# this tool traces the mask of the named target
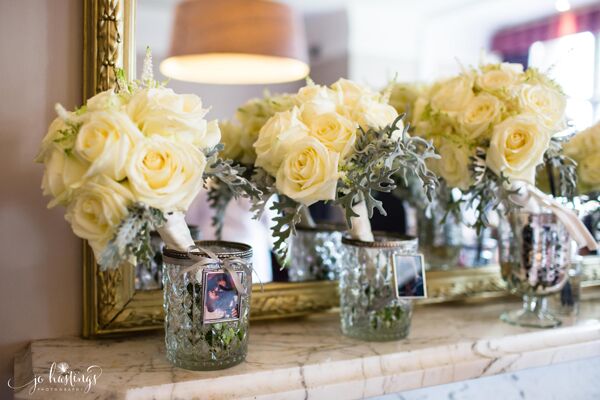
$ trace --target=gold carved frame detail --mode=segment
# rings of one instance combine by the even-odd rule
[[[134,267],[124,266],[112,271],[100,272],[89,246],[84,241],[83,256],[84,275],[83,288],[83,336],[87,338],[157,329],[163,325],[162,290],[136,291],[134,285]],[[128,77],[134,76],[135,64],[134,30],[135,26],[135,0],[84,0],[84,23],[83,98],[87,99],[99,92],[113,87],[115,83],[115,67],[124,69]],[[323,281],[300,283],[267,283],[262,291],[255,286],[252,294],[251,307],[253,320],[297,316],[304,315],[329,309],[338,305],[337,282]],[[474,297],[498,296],[505,293],[498,266],[477,269],[427,272],[428,298],[425,302],[439,302]],[[586,259],[584,266],[584,286],[600,285],[600,257]]]

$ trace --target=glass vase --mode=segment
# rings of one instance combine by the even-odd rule
[[[163,249],[164,268],[163,273],[166,357],[169,361],[177,367],[193,370],[215,370],[231,367],[243,361],[247,353],[250,298],[252,286],[251,246],[239,243],[220,241],[196,241],[200,251],[196,256],[207,257],[206,250],[213,252],[222,262],[232,258],[227,271],[218,261],[200,267],[197,258],[191,258],[189,254],[169,249]],[[246,292],[237,292],[230,272],[235,272]]]
[[[413,238],[407,239],[389,236],[377,236],[375,242],[365,242],[344,237],[342,241],[343,254],[340,273],[340,308],[342,333],[347,336],[368,341],[384,341],[404,339],[409,333],[412,310],[412,304],[410,299],[398,298],[393,264],[395,255],[416,255],[418,248],[418,240]]]
[[[551,328],[560,325],[561,321],[548,310],[547,296],[561,290],[568,277],[567,270],[570,264],[570,240],[567,230],[554,214],[546,213],[533,213],[517,211],[509,213],[501,219],[499,226],[499,257],[502,276],[511,292],[522,295],[523,299],[523,305],[521,309],[503,313],[501,319],[507,323],[527,327]]]
[[[576,317],[579,313],[579,308],[581,297],[581,291],[582,269],[583,257],[579,256],[572,257],[571,264],[568,269],[568,279],[567,281],[559,292],[554,294],[549,297],[549,306],[550,310],[558,315],[568,317]]]
[[[462,235],[461,224],[452,212],[447,214],[445,209],[438,202],[425,209],[419,208],[417,219],[418,238],[421,249],[426,256],[425,261],[428,269],[435,270],[441,270],[455,268],[458,264],[462,242]]]
[[[289,281],[294,282],[321,280],[337,280],[339,275],[338,268],[341,258],[341,246],[342,232],[339,227],[328,225],[318,225],[315,227],[296,227],[296,235],[292,236],[290,244],[290,262],[288,268]]]

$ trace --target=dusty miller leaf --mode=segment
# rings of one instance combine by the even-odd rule
[[[301,211],[302,205],[288,197],[280,194],[273,204],[270,209],[277,212],[277,216],[273,218],[274,225],[272,227],[273,236],[275,240],[274,245],[274,251],[279,258],[283,266],[287,257],[288,248],[287,241],[290,236],[296,234],[295,226],[301,221]]]
[[[148,262],[153,258],[154,254],[151,244],[151,232],[156,230],[164,224],[166,220],[163,214],[160,210],[153,208],[141,203],[135,203],[128,207],[128,214],[118,226],[114,237],[108,244],[102,253],[98,262],[102,270],[118,267],[122,262],[129,261],[136,263],[143,263]]]
[[[246,176],[249,174],[246,167],[231,160],[225,160],[217,156],[224,146],[220,144],[211,149],[207,154],[207,167],[204,175],[206,179],[212,180],[211,184],[206,183],[208,190],[208,200],[210,205],[216,210],[212,220],[213,224],[216,228],[217,236],[220,238],[223,226],[226,207],[232,199],[236,199],[241,197],[251,199],[253,203],[261,199],[262,193]]]
[[[391,192],[396,189],[399,178],[407,183],[408,175],[413,174],[421,181],[429,199],[433,196],[437,182],[436,176],[426,167],[425,160],[436,156],[431,143],[417,137],[408,136],[408,125],[399,130],[399,126],[404,116],[400,115],[391,125],[379,130],[369,129],[368,131],[360,130],[355,146],[355,152],[351,157],[342,167],[342,177],[339,182],[336,203],[344,209],[347,224],[351,227],[351,218],[357,216],[352,207],[360,201],[365,201],[369,218],[371,218],[375,209],[382,215],[386,215],[382,202],[375,197],[377,192]]]

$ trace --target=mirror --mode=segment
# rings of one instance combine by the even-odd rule
[[[382,89],[394,78],[399,82],[424,82],[454,74],[469,65],[477,65],[485,48],[490,61],[503,59],[522,63],[533,62],[543,66],[564,55],[560,44],[538,41],[534,46],[510,45],[512,27],[558,15],[553,2],[537,0],[524,3],[517,0],[498,2],[466,2],[462,0],[430,2],[382,0],[367,1],[351,0],[285,0],[301,13],[305,26],[311,72],[310,76],[316,83],[331,84],[340,77],[347,77]],[[163,80],[159,65],[169,54],[175,9],[180,0],[102,0],[85,2],[84,36],[84,99],[115,85],[114,67],[122,67],[131,78],[140,67],[148,45],[152,49],[155,79]],[[374,229],[429,236],[420,241],[431,245],[421,247],[428,265],[427,290],[430,302],[503,294],[503,286],[496,263],[496,245],[491,231],[478,236],[466,226],[451,222],[419,226],[419,205],[400,201],[401,195],[384,197],[390,216],[373,220]],[[148,266],[124,267],[108,272],[100,272],[88,248],[84,246],[84,336],[88,337],[160,328],[162,324],[162,292],[160,288],[160,261]],[[254,265],[264,286],[264,292],[255,284],[252,297],[252,319],[302,315],[331,308],[337,304],[336,282],[325,274],[297,278],[281,272],[270,252],[266,221],[250,221],[246,203],[240,202],[229,206],[223,239],[250,243],[255,250]],[[249,99],[262,96],[265,90],[274,93],[295,92],[304,82],[267,85],[211,85],[170,80],[169,86],[178,93],[195,93],[211,108],[207,118],[212,119],[231,118],[238,107]],[[205,197],[200,196],[190,211],[188,222],[198,227],[197,234],[201,239],[212,239],[214,234]],[[586,98],[570,100],[570,116],[579,124],[587,124],[598,117],[597,97],[585,92]],[[319,222],[338,223],[342,220],[334,211],[318,205],[310,211]],[[572,62],[561,76],[565,79],[600,76],[579,70],[581,63]],[[600,280],[600,267],[597,261],[585,265],[588,285]],[[600,87],[588,81],[562,83],[579,95],[582,87]],[[583,49],[590,44],[588,34],[575,44]],[[583,0],[571,1],[573,7],[587,3]]]

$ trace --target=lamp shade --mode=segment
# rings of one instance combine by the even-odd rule
[[[309,73],[306,39],[303,22],[299,15],[288,5],[272,1],[262,0],[188,0],[180,3],[176,8],[174,26],[169,57],[160,63],[160,70],[164,75],[174,79],[204,83],[227,84],[261,84],[287,82],[302,79]]]

